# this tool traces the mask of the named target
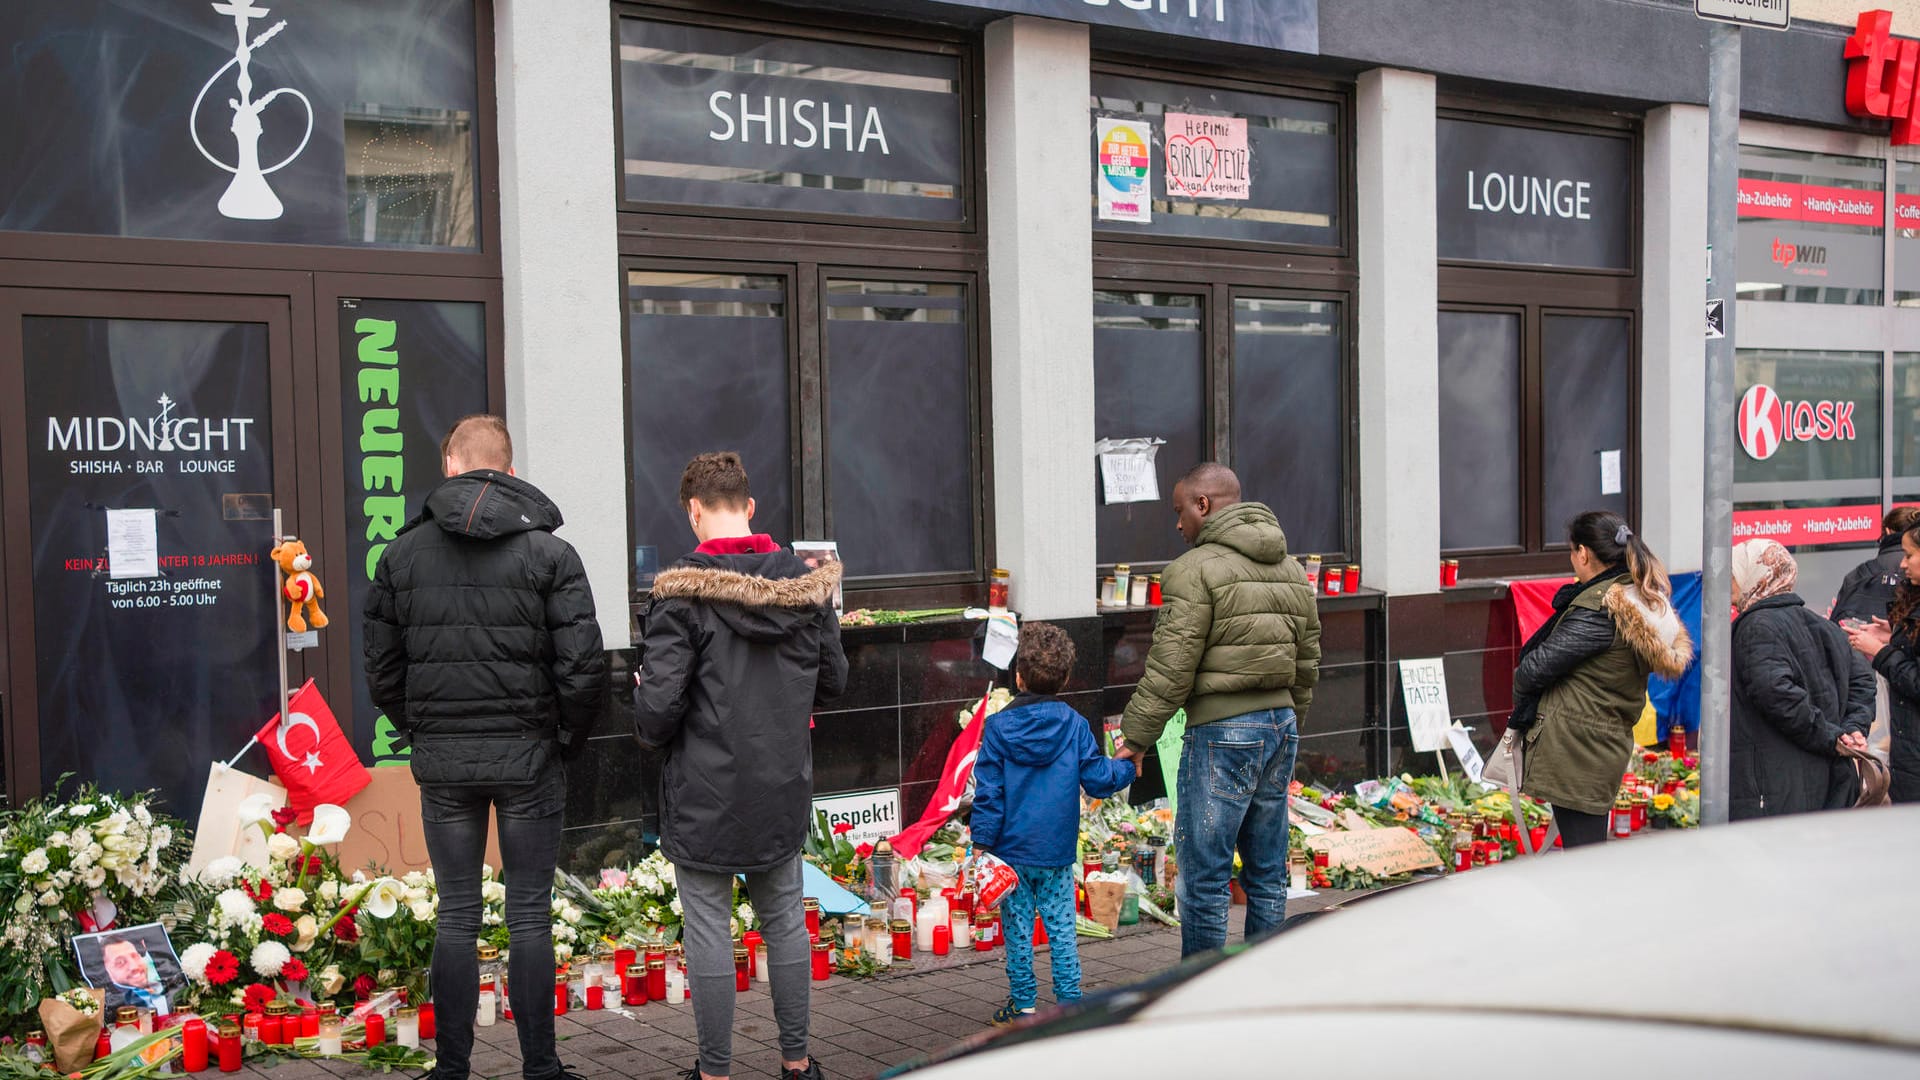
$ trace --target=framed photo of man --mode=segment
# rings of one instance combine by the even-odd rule
[[[84,935],[76,935],[71,939],[82,975],[90,987],[105,991],[105,1015],[109,1017],[122,1005],[147,1008],[162,1016],[173,1012],[178,995],[186,988],[186,977],[165,928],[156,922]]]

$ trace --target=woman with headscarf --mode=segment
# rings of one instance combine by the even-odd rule
[[[1873,721],[1875,688],[1872,672],[1837,625],[1809,610],[1794,590],[1798,568],[1791,554],[1774,540],[1756,539],[1735,546],[1732,558],[1733,597],[1738,614],[1734,625],[1729,814],[1735,820],[1851,806],[1858,794],[1858,779],[1845,757],[1850,748],[1866,749],[1865,734]]]
[[[1692,642],[1672,603],[1670,582],[1662,563],[1617,513],[1592,510],[1575,517],[1568,525],[1569,559],[1577,579],[1554,596],[1554,615],[1526,642],[1515,671],[1511,728],[1524,733],[1525,767],[1521,792],[1552,805],[1565,847],[1603,842],[1607,836],[1607,817],[1635,746],[1632,733],[1645,705],[1648,673],[1678,678],[1692,661]]]

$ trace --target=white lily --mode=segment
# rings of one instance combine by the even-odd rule
[[[320,804],[314,808],[312,823],[305,838],[307,844],[317,846],[336,844],[344,840],[351,828],[351,815],[342,807],[332,804]]]
[[[242,800],[238,808],[238,814],[243,828],[247,826],[259,826],[266,837],[273,835],[272,813],[275,808],[273,796],[266,793],[256,793]]]
[[[363,897],[362,904],[368,912],[376,918],[383,920],[391,918],[399,909],[405,899],[406,890],[403,884],[390,877],[382,877],[376,881]]]

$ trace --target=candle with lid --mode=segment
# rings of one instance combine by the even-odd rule
[[[418,1011],[411,1007],[405,1007],[395,1011],[396,1041],[399,1045],[408,1049],[418,1049],[420,1045]]]
[[[743,946],[736,946],[733,951],[737,992],[746,992],[749,988],[751,981],[749,969],[749,950]]]
[[[667,963],[664,953],[655,954],[649,950],[645,964],[646,970],[646,998],[651,1001],[666,1002],[666,979]]]
[[[338,1016],[318,1018],[317,1039],[318,1052],[324,1056],[336,1056],[342,1053],[342,1022]]]
[[[648,987],[647,968],[645,964],[630,964],[623,970],[622,983],[622,1003],[633,1007],[644,1004],[649,1000]]]
[[[811,946],[811,969],[813,981],[825,981],[829,978],[831,966],[830,943],[822,941],[816,941]]]
[[[243,1058],[243,1030],[240,1025],[229,1022],[222,1022],[217,1029],[219,1071],[223,1073],[238,1072],[242,1066]]]
[[[802,903],[807,930],[810,942],[819,942],[820,936],[821,914],[819,900],[813,897],[804,897]]]
[[[198,1017],[188,1017],[181,1026],[182,1066],[187,1072],[196,1073],[206,1070],[209,1063],[209,1036],[206,1022]]]

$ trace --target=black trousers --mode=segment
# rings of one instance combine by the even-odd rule
[[[553,1080],[562,1070],[555,1043],[552,982],[555,966],[551,935],[551,900],[566,798],[565,768],[557,758],[534,784],[495,787],[423,785],[421,790],[424,833],[440,896],[431,974],[436,1022],[437,1078],[461,1080],[469,1075],[478,997],[477,942],[483,925],[482,876],[490,811],[497,811],[507,924],[513,940],[509,955],[508,990],[522,1055],[524,1080]]]
[[[1590,814],[1559,807],[1554,807],[1554,819],[1558,823],[1564,847],[1571,848],[1605,842],[1608,838],[1610,814]]]

